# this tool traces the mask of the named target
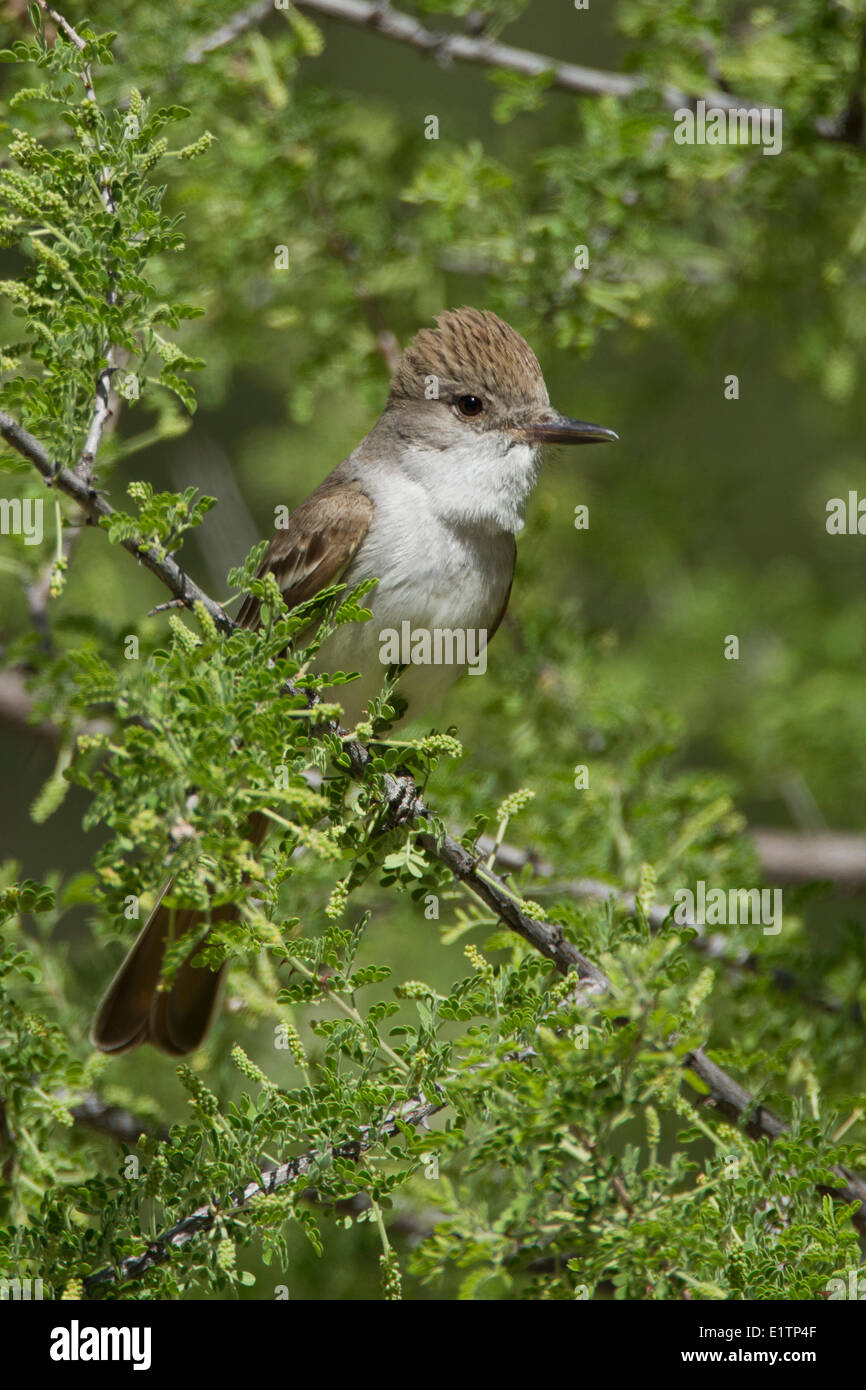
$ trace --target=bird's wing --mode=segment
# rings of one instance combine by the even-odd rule
[[[309,599],[330,583],[339,580],[368,532],[374,506],[364,492],[355,484],[331,483],[326,481],[290,515],[288,527],[277,531],[268,548],[258,571],[258,577],[271,571],[290,609]],[[254,628],[259,625],[259,599],[248,595],[236,619],[240,626]]]
[[[487,635],[486,646],[491,642],[503,620],[508,607],[513,584],[514,575],[516,564],[516,542],[512,539],[512,548],[513,552],[512,557],[511,576],[503,603]]]

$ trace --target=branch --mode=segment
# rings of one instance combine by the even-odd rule
[[[760,827],[748,831],[759,858],[763,875],[769,881],[782,884],[829,880],[837,890],[855,890],[866,884],[866,834],[838,831],[810,834],[784,829]],[[34,735],[53,741],[60,737],[61,728],[50,721],[32,723],[34,701],[27,688],[25,673],[17,668],[0,672],[0,722],[13,726],[26,726]],[[568,896],[606,900],[613,895],[627,911],[635,911],[634,894],[597,878],[577,878],[555,883],[556,890]],[[557,877],[554,865],[538,858],[535,851],[504,842],[496,850],[496,863],[504,873],[517,873],[529,864],[538,878],[553,880]],[[671,910],[669,905],[653,904],[648,915],[651,926],[659,928]],[[184,599],[174,598],[151,608],[149,615],[189,605]],[[495,847],[491,836],[481,836],[476,844],[485,860]],[[112,726],[105,720],[93,722],[87,729],[106,731]]]
[[[434,56],[443,66],[457,60],[532,77],[548,75],[552,87],[584,95],[626,98],[649,85],[646,78],[568,63],[480,36],[426,29],[418,20],[384,3],[373,3],[369,0],[295,0],[299,9],[311,10],[326,17],[368,28],[381,36]],[[237,37],[265,22],[274,12],[274,0],[258,0],[209,35],[188,48],[182,61],[198,65],[208,54],[234,41]],[[667,84],[660,89],[663,103],[672,110],[691,106],[700,97],[711,107],[725,110],[742,108],[751,104],[725,90],[715,89],[693,94]],[[850,108],[839,120],[829,121],[823,118],[815,122],[815,132],[823,139],[848,142],[862,148],[866,139],[862,126],[852,122]]]
[[[761,857],[765,877],[788,882],[787,865],[791,865],[791,881],[836,877],[836,886],[850,887],[866,882],[866,836],[839,833],[814,837],[784,830],[756,830],[751,835]],[[505,911],[513,911],[521,935],[550,959],[556,931],[526,916],[509,897],[510,891],[501,879],[494,878],[450,836],[437,849],[429,835],[424,846],[444,863],[503,920]],[[62,730],[52,722],[31,723],[34,703],[21,670],[0,671],[0,724],[25,725],[33,734],[56,742]],[[814,986],[780,967],[772,967],[768,972],[776,988],[788,992],[795,989],[807,1004],[829,1014],[844,1014],[859,1027],[863,1024],[863,1011],[857,1000],[847,1003],[816,992]],[[490,836],[481,836],[476,845],[483,861],[496,849],[496,862],[507,875],[529,865],[541,880],[556,880],[555,867],[531,851],[506,843],[497,846]],[[599,879],[579,878],[549,883],[550,889],[572,897],[606,901],[612,897],[628,914],[636,911],[635,894]],[[698,933],[691,946],[713,958],[722,958],[725,965],[752,972],[764,968],[760,956],[743,949],[732,958],[724,954],[724,939],[718,933],[704,934],[701,925],[690,920],[682,925],[693,926]],[[670,904],[652,904],[647,917],[652,928],[658,931],[671,911]],[[604,987],[601,974],[592,977],[586,959],[576,950],[574,962],[600,989]],[[83,724],[81,732],[105,732],[113,726],[106,720],[95,719]],[[150,610],[150,614],[184,605],[175,598]],[[317,790],[321,781],[315,768],[307,773],[308,783]],[[843,870],[836,876],[832,871],[835,855]],[[764,844],[772,844],[775,848],[765,853]],[[829,852],[825,841],[833,842]]]
[[[515,920],[506,922],[556,964],[557,956],[570,955],[584,978],[604,990],[605,980],[577,950],[557,939],[558,928],[550,928],[526,916],[503,881],[485,870],[482,863],[496,849],[496,861],[508,875],[530,865],[540,879],[555,880],[555,866],[538,858],[534,852],[505,843],[497,846],[490,836],[480,837],[476,845],[482,860],[473,859],[450,835],[438,848],[428,835],[424,845],[501,918],[512,912]],[[824,858],[823,840],[841,841],[851,862],[851,877],[839,876],[843,887],[866,881],[866,837],[852,834],[815,837],[819,841],[795,832],[758,830],[752,833],[759,851],[766,838],[778,843],[778,853],[762,859],[765,876],[786,881],[785,863],[795,866],[794,879],[832,878],[830,860]],[[52,722],[31,723],[34,703],[21,670],[0,671],[0,724],[25,725],[34,735],[56,742],[62,730]],[[829,1014],[844,1014],[859,1027],[863,1024],[863,1010],[857,1001],[847,1003],[818,993],[813,986],[780,967],[772,967],[768,972],[775,986],[786,992],[796,990],[807,1004]],[[636,911],[635,894],[599,879],[578,878],[550,884],[550,888],[568,896],[606,901],[612,897],[628,914]],[[682,925],[692,926],[699,934],[690,944],[712,958],[722,958],[725,965],[753,972],[763,968],[760,957],[743,949],[733,958],[724,955],[724,939],[718,933],[704,934],[701,925],[690,920]],[[652,929],[659,930],[671,911],[670,905],[653,904],[647,916]],[[105,732],[113,726],[106,720],[94,719],[81,726],[81,732]],[[184,605],[175,598],[150,610],[150,615]],[[308,783],[317,789],[321,782],[315,768],[307,773]]]
[[[613,992],[611,983],[605,974],[566,938],[561,926],[548,924],[526,914],[513,893],[501,879],[483,864],[482,859],[469,853],[464,846],[447,834],[439,842],[433,835],[422,833],[419,838],[423,846],[444,864],[509,927],[547,958],[565,975],[575,969],[580,980],[591,986],[591,993]],[[428,820],[432,814],[420,800],[415,807],[415,816]]]
[[[471,853],[448,833],[438,837],[430,833],[420,833],[419,839],[425,850],[443,864],[497,915],[499,919],[548,959],[565,975],[575,969],[580,980],[590,986],[590,993],[613,992],[612,984],[605,974],[567,939],[561,926],[549,924],[528,915],[521,905],[521,899],[504,881],[483,863],[483,856]],[[402,805],[401,819],[430,821],[434,814],[414,792],[411,779],[406,779],[413,789],[409,802]],[[356,739],[346,745],[355,775],[361,777],[372,756],[368,748]],[[401,789],[400,781],[385,773],[386,796],[393,801]]]
[[[456,60],[513,72],[532,77],[548,74],[554,87],[585,95],[627,97],[646,85],[645,79],[572,64],[483,37],[427,29],[415,18],[391,7],[388,3],[372,3],[368,0],[299,0],[298,7],[338,20],[363,26],[384,37],[433,55],[443,65]],[[272,0],[262,0],[241,11],[231,20],[188,49],[184,56],[186,63],[200,63],[208,53],[226,45],[242,34],[264,22],[274,11]],[[676,87],[664,87],[663,96],[666,105],[676,108],[689,104],[692,98]],[[705,95],[707,102],[727,109],[742,104],[729,94],[715,91]]]
[[[235,38],[264,22],[267,18],[275,13],[274,0],[258,0],[258,2],[239,12],[231,19],[204,38],[188,48],[182,59],[183,63],[199,64],[208,53],[232,42]]]
[[[254,1198],[273,1192],[311,1171],[323,1155],[314,1150],[288,1161],[265,1174],[260,1182],[249,1182],[240,1193],[232,1194],[224,1207],[215,1203],[202,1206],[151,1241],[142,1255],[125,1257],[118,1267],[108,1266],[88,1276],[83,1285],[85,1294],[89,1295],[99,1288],[137,1278],[169,1259],[173,1251],[181,1249],[198,1235],[213,1228],[219,1216],[231,1216],[247,1207]],[[751,1138],[764,1137],[775,1139],[788,1128],[764,1106],[754,1107],[751,1095],[706,1056],[701,1048],[686,1057],[683,1065],[700,1077],[709,1088],[714,1105],[736,1123],[748,1117],[742,1128]],[[416,1099],[385,1118],[380,1126],[362,1126],[360,1138],[330,1147],[330,1156],[355,1162],[377,1142],[398,1133],[399,1123],[418,1127],[444,1108],[444,1104]],[[857,1228],[866,1233],[866,1182],[845,1168],[834,1166],[832,1170],[843,1184],[840,1188],[819,1187],[819,1191],[846,1203],[859,1201],[861,1205],[852,1218]]]
[[[817,880],[830,880],[836,888],[855,889],[866,883],[866,835],[854,832],[833,831],[806,834],[792,830],[760,827],[750,830],[749,835],[760,860],[764,877],[778,883],[805,883]],[[553,865],[538,858],[533,852],[505,843],[496,849],[496,862],[509,872],[517,872],[529,865],[540,878],[554,878],[556,871]],[[634,911],[634,895],[617,890],[610,884],[594,878],[578,878],[556,886],[570,896],[606,898],[615,893],[624,906]],[[651,925],[659,927],[671,909],[664,905],[653,905],[648,915]],[[491,836],[482,836],[477,843],[479,848],[487,857],[496,846]]]
[[[109,1104],[95,1094],[89,1094],[69,1110],[77,1125],[94,1130],[128,1146],[134,1145],[143,1134],[152,1134],[165,1143],[169,1137],[169,1129],[162,1124],[155,1126],[149,1122],[141,1120],[124,1108]]]
[[[298,8],[370,29],[381,36],[434,56],[444,66],[456,60],[533,77],[548,75],[552,87],[581,95],[627,97],[648,86],[647,78],[566,63],[529,50],[517,48],[486,37],[426,29],[417,19],[391,7],[388,3],[373,3],[369,0],[295,0]],[[227,45],[247,31],[265,22],[275,11],[273,0],[258,0],[209,35],[188,48],[182,61],[198,65],[208,53]],[[866,125],[854,95],[840,118],[818,118],[814,123],[814,131],[820,139],[851,144],[858,148],[866,147]],[[672,110],[693,106],[701,98],[711,107],[727,111],[755,105],[720,88],[691,93],[666,84],[661,89],[662,102]],[[760,103],[758,109],[770,109]]]
[[[267,1173],[260,1182],[250,1182],[239,1192],[231,1195],[223,1208],[215,1203],[202,1206],[152,1241],[142,1255],[124,1258],[117,1268],[107,1267],[84,1279],[84,1293],[90,1294],[99,1287],[139,1277],[152,1268],[168,1259],[174,1249],[182,1249],[194,1236],[212,1228],[218,1217],[231,1215],[246,1208],[254,1198],[271,1193],[293,1182],[313,1169],[324,1155],[315,1150],[292,1159]],[[357,1139],[333,1146],[327,1152],[333,1158],[356,1161],[378,1141],[397,1135],[400,1125],[420,1126],[444,1107],[442,1103],[414,1100],[389,1115],[377,1126],[363,1126]]]
[[[866,884],[866,834],[838,831],[806,834],[786,829],[760,827],[749,830],[749,835],[760,861],[763,876],[771,882],[786,884],[828,879],[837,890],[856,890]],[[0,673],[0,723],[26,727],[35,735],[51,740],[59,738],[62,730],[52,722],[31,723],[35,703],[27,688],[25,673],[17,668]],[[634,894],[597,878],[577,878],[555,883],[556,891],[572,897],[606,899],[612,896],[628,911],[635,911]],[[517,873],[529,864],[540,879],[553,880],[557,877],[555,865],[539,858],[534,851],[505,842],[496,849],[496,863],[504,873]],[[669,905],[653,904],[648,915],[651,926],[659,928],[671,910]],[[188,605],[184,599],[174,598],[152,608],[148,616]],[[494,838],[482,835],[476,843],[479,851],[486,860],[494,848]],[[88,729],[105,731],[111,727],[107,721],[95,721]]]
[[[823,858],[823,840],[841,841],[851,862],[851,877],[840,876],[836,882],[849,886],[866,881],[866,836],[839,834],[814,838],[789,831],[758,830],[751,833],[760,853],[765,839],[778,843],[778,852],[762,858],[765,876],[786,881],[785,864],[789,862],[796,870],[794,879],[832,878],[829,861]],[[12,669],[0,673],[0,724],[26,726],[33,735],[55,742],[61,735],[61,729],[49,721],[32,723],[34,703],[22,671]],[[858,1001],[848,1003],[817,993],[813,986],[778,966],[768,971],[776,987],[787,992],[796,989],[806,1003],[828,1014],[845,1014],[860,1027],[863,1023],[863,1013]],[[496,847],[496,862],[508,874],[530,865],[541,879],[555,879],[555,867],[529,851],[504,842],[497,847],[490,836],[481,836],[476,845],[485,861]],[[550,885],[559,892],[574,897],[605,901],[612,897],[628,913],[636,912],[635,894],[598,879],[579,878]],[[725,955],[718,934],[701,935],[702,929],[696,922],[686,922],[700,933],[690,944],[713,958]],[[763,966],[758,955],[742,950],[733,959],[725,957],[724,964],[752,972]],[[462,847],[450,837],[442,849],[449,867],[456,873],[464,863]],[[647,916],[651,926],[657,931],[670,913],[670,905],[653,904]],[[506,900],[507,888],[495,895],[489,878],[485,889],[492,897],[484,899],[497,913]],[[81,732],[107,732],[113,727],[108,720],[93,719],[81,726]],[[152,609],[151,614],[183,605],[181,600],[171,600]],[[307,773],[308,783],[317,790],[321,782],[315,768]],[[474,893],[476,886],[463,875],[463,880]],[[427,850],[436,851],[428,836]],[[534,930],[530,919],[526,932]],[[521,931],[531,945],[537,944]],[[855,876],[858,864],[861,872]]]
[[[714,1104],[719,1111],[735,1122],[744,1121],[743,1130],[752,1138],[766,1137],[773,1141],[790,1128],[763,1105],[755,1107],[751,1095],[705,1055],[704,1050],[700,1048],[687,1055],[683,1064],[685,1068],[694,1072],[709,1088]],[[840,1178],[842,1185],[839,1189],[822,1186],[817,1190],[845,1203],[860,1202],[859,1209],[852,1215],[853,1224],[866,1235],[866,1181],[844,1167],[835,1165],[830,1170]]]
[[[860,887],[866,882],[866,836],[849,832],[819,832],[806,835],[770,828],[757,828],[752,833],[753,841],[768,878],[778,882],[803,883],[818,879],[829,879],[837,886],[852,889]]]
[[[0,434],[11,447],[34,464],[49,486],[56,488],[76,501],[90,521],[94,523],[114,515],[114,509],[87,480],[53,462],[42,444],[5,411],[0,411]],[[220,631],[227,634],[233,630],[234,623],[217,603],[198,587],[170,556],[162,554],[154,548],[142,546],[131,538],[125,538],[119,543],[148,569],[189,609],[200,602]]]
[[[752,841],[761,861],[764,876],[777,882],[802,882],[831,879],[836,887],[851,888],[866,882],[866,836],[842,833],[807,835],[785,830],[758,830],[751,831]],[[806,1003],[828,1014],[844,1015],[861,1028],[864,1022],[862,1006],[856,999],[849,1004],[817,992],[813,984],[776,965],[766,971],[776,987],[785,992],[796,990]],[[768,969],[759,955],[742,948],[732,957],[725,954],[725,938],[720,932],[710,932],[690,914],[680,924],[698,932],[690,945],[730,967],[753,972]],[[637,911],[636,894],[595,878],[579,878],[549,883],[549,890],[577,898],[606,902],[611,898],[630,915]],[[543,879],[556,880],[555,867],[530,851],[505,843],[497,845],[491,836],[481,836],[476,845],[485,858],[495,851],[495,860],[507,873],[518,872],[530,864],[534,874]],[[673,909],[673,904],[653,904],[646,914],[652,930],[659,931]]]

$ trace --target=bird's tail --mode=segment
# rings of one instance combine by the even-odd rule
[[[185,1055],[201,1045],[214,1015],[228,961],[214,971],[205,966],[194,967],[191,963],[203,943],[201,934],[209,924],[234,919],[238,909],[231,903],[219,905],[207,915],[198,909],[170,909],[162,902],[171,884],[170,878],[163,886],[152,912],[100,1003],[91,1030],[91,1043],[106,1053],[120,1053],[148,1043],[172,1055]],[[195,942],[172,979],[164,984],[160,978],[167,945],[187,935]],[[244,832],[255,847],[261,843],[269,823],[261,813],[253,813]]]
[[[206,967],[195,968],[190,964],[201,944],[200,933],[205,924],[205,915],[196,909],[169,910],[162,901],[170,885],[169,879],[161,890],[157,903],[100,1003],[91,1030],[91,1042],[103,1052],[120,1053],[148,1042],[171,1055],[183,1055],[199,1047],[211,1024],[227,962],[216,972]],[[171,982],[161,986],[161,972],[167,944],[191,933],[196,939],[195,947],[186,956]],[[215,910],[210,920],[235,914],[233,906]]]

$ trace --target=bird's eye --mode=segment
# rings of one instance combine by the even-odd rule
[[[467,395],[458,398],[457,403],[458,408],[463,415],[469,417],[476,416],[482,412],[483,408],[483,402],[479,397],[472,395]]]

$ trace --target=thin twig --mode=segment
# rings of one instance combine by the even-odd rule
[[[114,515],[114,509],[92,485],[74,473],[53,462],[42,444],[5,411],[0,411],[0,433],[9,445],[35,465],[49,486],[56,488],[76,501],[91,521],[96,522]],[[220,631],[227,634],[236,626],[222,608],[203,591],[180,567],[172,558],[150,547],[144,547],[130,537],[119,542],[160,580],[188,609],[200,602]]]
[[[446,832],[440,837],[423,831],[419,836],[420,843],[496,914],[498,918],[554,964],[564,975],[574,970],[590,993],[612,992],[612,984],[605,974],[569,941],[560,925],[547,923],[529,916],[520,905],[521,900],[503,880],[484,865],[481,856],[473,854]],[[361,777],[372,756],[368,748],[356,739],[346,745],[354,773]],[[435,815],[419,797],[413,796],[402,812],[403,820],[431,821]],[[397,779],[385,774],[386,792],[390,797],[398,788]]]
[[[258,0],[258,2],[238,12],[235,16],[215,30],[209,35],[189,47],[183,56],[183,62],[191,64],[200,63],[207,54],[230,43],[237,37],[262,23],[275,12],[274,0]]]
[[[97,378],[94,402],[90,422],[85,441],[75,466],[75,472],[84,481],[89,483],[92,477],[95,460],[106,424],[112,416],[111,401],[112,377],[118,366],[118,354],[111,342],[107,340],[103,346],[104,365]],[[71,43],[82,53],[86,50],[86,42],[66,19],[43,0],[38,0],[39,6]],[[103,160],[98,183],[99,195],[105,211],[114,217],[116,207],[111,191],[112,171]],[[81,78],[87,97],[96,108],[97,102],[90,62],[82,63]],[[105,300],[111,308],[117,304],[117,293],[114,273],[109,270],[109,286]],[[101,159],[103,154],[98,137],[93,135],[93,144]]]
[[[232,1215],[246,1208],[254,1198],[269,1194],[293,1182],[313,1169],[325,1155],[315,1150],[290,1160],[264,1175],[260,1182],[250,1182],[239,1192],[232,1194],[222,1208],[215,1203],[202,1206],[152,1241],[141,1255],[124,1258],[118,1267],[106,1267],[84,1279],[84,1292],[89,1295],[97,1288],[139,1277],[152,1268],[169,1258],[173,1250],[182,1249],[194,1236],[212,1228],[218,1217]],[[356,1161],[378,1141],[396,1135],[401,1124],[414,1127],[422,1125],[444,1107],[442,1102],[429,1102],[418,1099],[410,1102],[388,1116],[377,1126],[363,1126],[357,1139],[333,1146],[328,1152],[333,1159]]]

